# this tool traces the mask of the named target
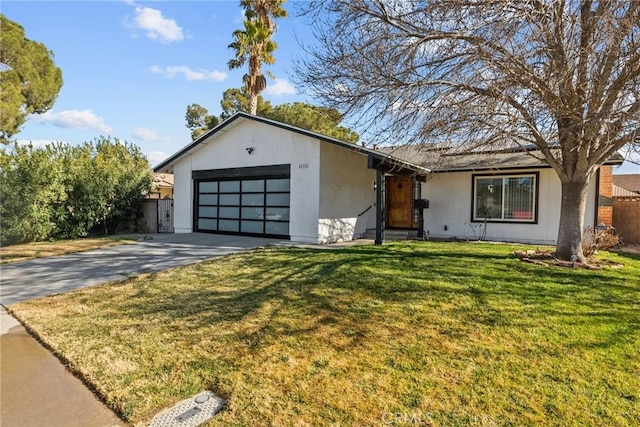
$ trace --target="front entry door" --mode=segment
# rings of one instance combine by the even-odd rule
[[[387,206],[386,225],[389,228],[414,228],[413,217],[413,179],[409,177],[393,176],[386,176],[386,183]]]

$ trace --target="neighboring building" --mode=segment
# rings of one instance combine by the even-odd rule
[[[640,244],[640,174],[629,174],[625,175],[614,175],[612,180],[613,216],[613,225],[616,229],[617,233],[621,236],[624,242],[629,243]]]
[[[596,224],[600,225],[613,226],[613,213],[614,209],[613,204],[613,167],[610,165],[601,166],[596,177],[598,190],[598,206]]]
[[[614,175],[612,179],[612,183],[617,189],[616,191],[624,192],[624,190],[636,194],[640,194],[640,174],[623,174],[621,175]]]
[[[163,173],[154,173],[153,187],[152,191],[147,198],[156,199],[172,199],[174,194],[174,178],[173,174]]]
[[[155,167],[157,173],[173,173],[175,180],[175,231],[185,233],[193,231],[283,237],[299,242],[324,243],[360,238],[369,230],[378,229],[378,241],[382,228],[418,230],[424,218],[423,232],[429,237],[498,240],[553,244],[557,238],[560,212],[560,180],[537,152],[521,150],[457,155],[408,147],[390,151],[374,150],[343,142],[284,124],[244,113],[238,113]],[[594,180],[589,189],[584,225],[596,225],[598,217],[598,180]],[[416,199],[428,199],[428,209],[420,209]],[[621,157],[611,164],[621,164]]]

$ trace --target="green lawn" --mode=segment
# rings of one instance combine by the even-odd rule
[[[425,242],[356,247],[337,250],[289,248],[259,250],[121,282],[14,305],[11,310],[27,324],[126,419],[132,423],[145,422],[163,408],[207,388],[229,397],[229,404],[210,425],[418,425],[570,425],[581,426],[640,425],[640,255],[602,255],[626,266],[622,269],[582,270],[528,264],[512,257],[513,250],[527,247],[495,244],[447,243]]]

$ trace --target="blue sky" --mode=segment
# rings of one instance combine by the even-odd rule
[[[185,126],[186,105],[197,103],[209,109],[210,113],[219,114],[222,94],[226,89],[241,86],[244,69],[230,71],[226,64],[233,54],[227,47],[232,40],[232,32],[241,27],[242,13],[238,0],[179,1],[40,1],[2,0],[2,13],[25,28],[27,38],[41,42],[54,52],[56,64],[62,69],[64,84],[51,112],[30,118],[16,137],[19,141],[31,141],[37,146],[52,141],[64,141],[74,145],[101,135],[110,135],[139,145],[153,166],[190,142],[190,132]],[[268,68],[277,78],[270,81],[263,97],[275,105],[288,102],[313,100],[296,89],[291,82],[292,62],[302,54],[299,42],[312,43],[313,37],[305,20],[296,16],[296,2],[290,1],[285,4],[290,17],[278,20],[276,63]],[[626,162],[622,167],[615,168],[614,173],[640,173],[640,166]]]
[[[227,47],[232,40],[231,33],[242,25],[242,13],[238,1],[183,1],[179,2],[99,1],[6,1],[2,1],[2,13],[25,28],[27,38],[41,42],[54,52],[56,64],[62,69],[64,84],[51,111],[43,115],[31,117],[16,137],[19,141],[33,141],[36,145],[55,140],[75,144],[90,140],[100,135],[109,135],[137,144],[154,165],[192,140],[184,118],[187,105],[197,103],[209,109],[210,113],[220,114],[220,100],[225,89],[241,86],[244,69],[230,71],[226,65],[233,52]],[[289,17],[278,21],[276,64],[268,68],[277,78],[269,81],[263,96],[274,104],[298,101],[310,101],[309,97],[299,94],[290,82],[291,65],[300,51],[298,40],[312,40],[304,20],[295,16],[295,6],[289,1]]]

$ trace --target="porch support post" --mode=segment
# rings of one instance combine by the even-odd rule
[[[374,243],[375,245],[379,245],[383,244],[384,240],[384,187],[385,183],[383,170],[380,167],[376,169],[376,235]]]
[[[419,212],[418,221],[418,230],[417,237],[422,238],[424,237],[424,209],[419,209],[418,212]]]

